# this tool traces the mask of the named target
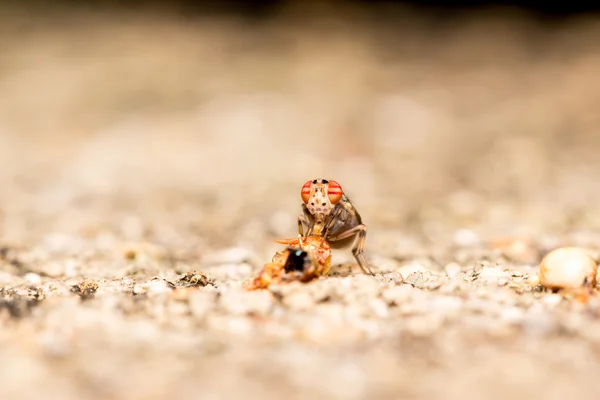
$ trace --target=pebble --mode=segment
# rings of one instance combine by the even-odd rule
[[[171,293],[173,289],[172,285],[171,285],[166,281],[162,279],[154,279],[144,285],[149,295],[150,294],[158,294]]]
[[[26,273],[23,278],[28,283],[33,285],[37,285],[41,284],[42,280],[39,274],[33,273],[29,272],[31,273]]]
[[[562,296],[558,294],[548,294],[542,298],[543,303],[548,306],[552,308],[555,307],[560,304],[562,300]]]
[[[463,285],[464,287],[465,283],[457,280],[448,280],[450,281],[444,283],[440,288],[439,291],[440,293],[445,295],[454,293],[463,290]]]
[[[540,284],[540,279],[538,274],[533,274],[529,276],[528,276],[526,280],[526,283],[531,286],[536,286]]]
[[[425,283],[424,288],[428,290],[433,290],[437,289],[441,287],[443,283],[440,279],[435,279],[437,280],[432,280]]]
[[[573,247],[564,247],[553,250],[545,256],[539,266],[539,277],[540,283],[546,287],[557,289],[575,288],[583,286],[586,282],[592,287],[596,286],[597,264],[584,249]]]
[[[415,289],[409,285],[401,285],[385,289],[382,293],[382,298],[386,301],[391,304],[398,305],[409,300],[411,296]]]
[[[459,264],[455,263],[451,263],[446,265],[444,269],[449,278],[453,278],[457,277],[460,273],[461,271],[461,267]]]
[[[423,289],[424,288],[427,281],[428,281],[424,274],[420,272],[416,272],[407,276],[405,280],[406,283],[410,284],[419,289]]]
[[[484,282],[489,283],[498,283],[502,279],[506,279],[505,285],[510,278],[510,274],[504,271],[498,267],[485,266],[480,269],[477,274],[477,279]]]
[[[504,286],[508,284],[509,283],[509,279],[507,278],[499,278],[497,281],[498,285],[500,286]]]

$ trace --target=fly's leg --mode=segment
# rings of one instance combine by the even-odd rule
[[[301,217],[298,217],[298,231],[299,237],[302,237],[304,233],[303,230],[304,232],[303,222],[305,222],[306,221],[304,217],[303,216],[299,216]]]
[[[302,250],[304,250],[304,243],[303,238],[300,234],[298,237],[299,245]]]
[[[330,229],[331,229],[337,220],[341,213],[341,209],[336,208],[333,212],[333,214],[331,215],[326,223],[323,228],[321,236],[320,246],[322,246],[323,242],[326,238],[329,239],[332,237],[328,237]],[[335,239],[339,240],[341,235],[337,235],[339,236]]]
[[[374,275],[370,267],[363,254],[366,237],[367,229],[364,224],[360,224],[334,237],[328,237],[330,242],[345,239],[358,234],[358,239],[352,249],[352,253],[357,261],[359,266],[363,272],[370,275]]]
[[[311,229],[310,224],[306,217],[303,215],[298,217],[298,232],[300,236],[304,237],[308,236],[310,233]],[[305,223],[308,228],[308,231],[306,236],[304,234],[304,225]]]
[[[304,248],[303,244],[303,239],[305,239],[313,233],[314,224],[311,224],[308,219],[304,216],[299,216],[298,219],[298,237],[301,248]],[[305,236],[304,232],[304,228],[303,224],[307,224],[308,230]]]

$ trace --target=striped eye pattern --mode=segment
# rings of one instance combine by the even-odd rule
[[[307,181],[303,186],[301,192],[301,196],[304,203],[308,203],[310,196],[311,191],[312,181]]]
[[[330,180],[328,184],[327,191],[327,193],[329,200],[332,204],[336,204],[342,197],[343,191],[340,185],[335,181]]]

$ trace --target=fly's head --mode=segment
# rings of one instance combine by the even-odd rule
[[[317,221],[322,220],[331,212],[337,203],[341,200],[343,193],[341,186],[335,181],[323,179],[315,179],[305,183],[302,188],[301,195],[303,201],[310,213],[314,216]]]

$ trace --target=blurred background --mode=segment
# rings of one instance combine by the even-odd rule
[[[598,399],[594,384],[600,343],[597,300],[584,311],[558,308],[557,297],[510,285],[535,269],[543,249],[572,242],[598,250],[600,241],[600,112],[600,15],[579,1],[490,3],[479,2],[289,1],[0,1],[0,361],[0,398],[113,399],[205,398],[288,399],[439,398],[450,399],[563,398]],[[365,254],[379,275],[373,280],[335,264],[354,261],[349,250],[333,253],[336,278],[288,289],[285,295],[241,292],[238,283],[252,275],[280,249],[273,239],[296,236],[302,184],[317,177],[338,180],[368,225]],[[171,291],[156,275],[181,283],[177,274],[199,270],[218,282],[216,288]],[[454,271],[453,280],[428,287],[422,278],[400,286],[397,271],[403,269]],[[502,287],[475,277],[474,269],[490,260],[500,265],[485,271],[505,278]],[[80,300],[73,290],[85,287],[98,295],[94,301]],[[391,300],[378,292],[390,284]],[[493,253],[486,241],[499,243]]]
[[[373,254],[395,247],[398,235],[415,234],[433,239],[466,227],[484,236],[557,234],[583,228],[599,228],[598,207],[600,68],[600,26],[597,13],[576,0],[549,5],[544,2],[485,3],[481,2],[287,1],[112,1],[1,2],[0,13],[0,239],[6,244],[20,246],[71,235],[72,240],[149,240],[199,253],[218,247],[247,246],[268,256],[273,238],[295,236],[301,185],[316,176],[340,181],[370,228],[367,249]]]

